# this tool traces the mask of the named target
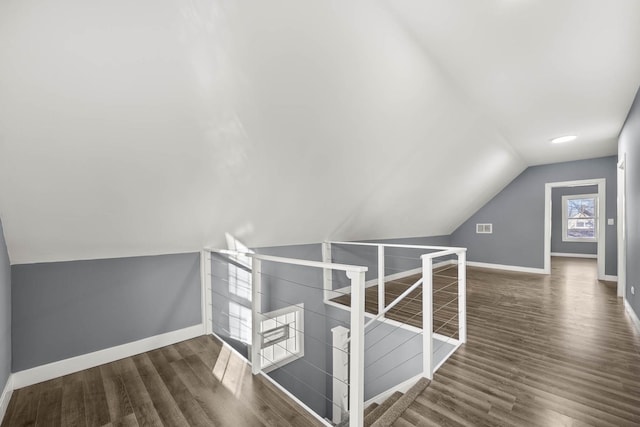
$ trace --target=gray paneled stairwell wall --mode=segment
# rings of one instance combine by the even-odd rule
[[[640,317],[640,201],[640,91],[639,89],[620,135],[619,140],[619,156],[621,160],[625,157],[626,183],[626,262],[626,284],[625,297],[638,317]],[[632,285],[635,290],[634,294],[630,293]]]
[[[11,276],[10,263],[3,230],[1,218],[0,221],[0,396],[11,373],[12,347],[11,322]]]
[[[305,357],[267,374],[286,388],[321,416],[328,417],[332,415],[332,379],[329,373],[333,372],[331,347],[327,344],[332,342],[331,328],[349,325],[349,312],[324,304],[323,299],[323,269],[300,267],[284,264],[262,263],[265,311],[273,310],[301,302],[305,303]],[[421,336],[384,324],[371,326],[365,340],[365,400],[371,398],[393,386],[420,373],[422,366],[422,357],[411,357],[422,352]],[[322,257],[320,244],[257,248],[258,253],[284,257],[321,261]]]
[[[617,218],[617,185],[616,156],[529,167],[511,182],[506,187],[453,232],[451,238],[452,246],[468,247],[467,259],[471,261],[534,268],[544,268],[544,200],[546,183],[603,178],[606,178],[606,200],[604,212],[607,218]],[[605,274],[613,276],[617,275],[617,245],[616,226],[606,225],[606,257]],[[493,223],[493,234],[475,234],[475,223]]]

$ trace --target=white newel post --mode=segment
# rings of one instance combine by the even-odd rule
[[[378,313],[380,313],[384,310],[385,306],[385,248],[383,245],[379,245],[378,248]],[[384,316],[380,317],[383,318]]]
[[[212,285],[212,272],[211,268],[212,260],[211,252],[208,250],[201,251],[202,275],[203,286],[202,293],[202,298],[203,302],[202,307],[202,318],[205,334],[212,334],[213,332]]]
[[[422,312],[423,320],[423,375],[430,380],[433,379],[433,364],[432,362],[433,356],[433,280],[432,271],[433,259],[427,255],[422,255],[423,293],[422,292],[423,306]]]
[[[260,321],[262,313],[262,309],[261,298],[262,294],[261,283],[261,260],[254,257],[252,260],[252,337],[251,354],[252,372],[254,375],[260,373],[262,362],[260,359],[261,346]]]
[[[332,421],[336,424],[341,422],[344,414],[348,413],[348,397],[349,389],[348,385],[349,377],[349,359],[347,339],[350,330],[342,326],[338,326],[332,329],[333,361],[333,384],[332,403],[333,401]]]
[[[458,298],[459,332],[459,341],[462,343],[466,343],[467,337],[466,312],[466,251],[461,251],[458,255]]]
[[[348,271],[347,275],[351,280],[351,325],[350,348],[350,408],[349,412],[350,416],[349,423],[349,427],[359,427],[363,426],[364,416],[364,319],[364,291],[365,275],[364,271]]]

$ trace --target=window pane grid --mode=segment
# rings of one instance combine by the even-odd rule
[[[597,241],[597,195],[593,194],[587,195],[563,196],[563,241]]]

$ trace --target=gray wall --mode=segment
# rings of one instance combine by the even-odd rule
[[[2,223],[0,218],[0,395],[4,388],[7,380],[11,372],[11,354],[12,350],[11,333],[11,271],[9,258],[4,236],[3,231]]]
[[[597,242],[563,242],[563,212],[562,197],[566,195],[595,194],[599,191],[597,186],[583,186],[581,187],[561,187],[552,189],[552,229],[551,252],[577,254],[588,254],[592,255],[597,254]]]
[[[327,343],[331,343],[331,336],[327,329],[326,307],[323,301],[323,274],[321,269],[294,266],[283,264],[265,262],[262,266],[263,292],[263,308],[265,312],[300,303],[305,303],[305,357],[269,373],[271,377],[286,388],[317,413],[324,417],[328,415],[328,402],[325,398],[330,378],[325,372],[330,372]],[[321,244],[311,244],[309,245],[286,246],[255,249],[258,253],[284,257],[322,261]]]
[[[201,297],[199,253],[142,257],[17,265],[11,266],[12,296],[13,372],[18,371],[111,347],[201,323]]]
[[[626,153],[626,230],[626,266],[627,270],[626,281],[626,298],[636,313],[640,318],[640,262],[640,223],[638,219],[640,215],[640,90],[637,94],[619,138],[619,154],[621,158]],[[631,285],[635,287],[635,295],[630,294]]]
[[[616,218],[617,178],[616,165],[617,161],[615,156],[529,167],[498,194],[452,233],[452,246],[468,247],[468,261],[482,262],[536,268],[544,268],[544,203],[545,183],[565,181],[606,178],[606,199],[605,214],[607,218]],[[617,263],[616,230],[615,226],[606,226],[606,259],[605,274],[610,275],[617,275]],[[493,223],[493,234],[475,234],[475,223]]]

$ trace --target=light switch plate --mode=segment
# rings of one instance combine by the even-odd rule
[[[609,225],[613,225],[615,224],[614,219],[615,218],[608,218],[607,223]]]

